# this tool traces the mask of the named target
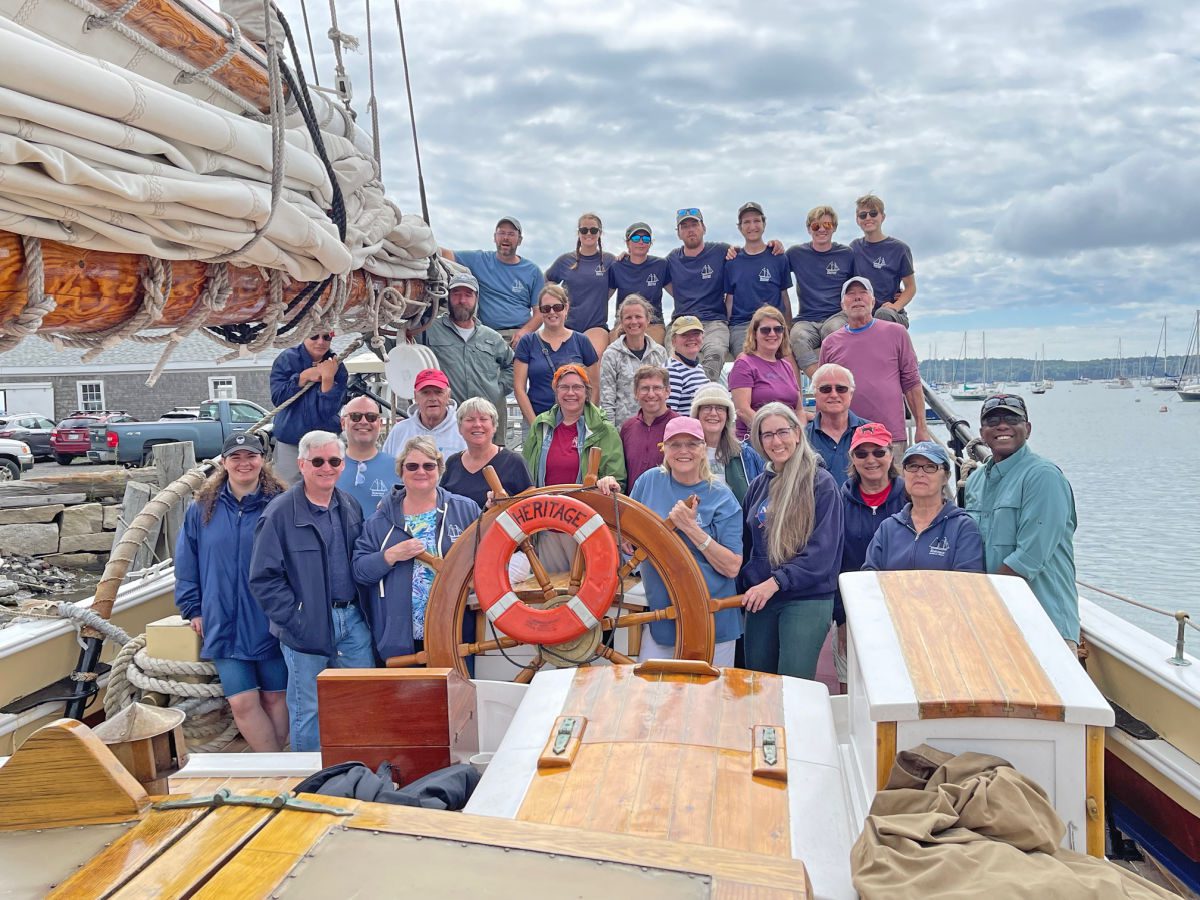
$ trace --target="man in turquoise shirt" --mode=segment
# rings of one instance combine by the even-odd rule
[[[981,411],[980,437],[993,453],[990,462],[971,473],[966,486],[967,512],[976,520],[983,538],[986,572],[1023,577],[1062,636],[1078,646],[1080,625],[1073,553],[1073,536],[1077,523],[1073,491],[1067,479],[1057,466],[1034,453],[1026,444],[1032,429],[1024,400],[1017,395],[995,394],[985,399]]]

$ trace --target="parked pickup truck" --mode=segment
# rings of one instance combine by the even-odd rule
[[[104,463],[119,463],[127,466],[148,464],[154,447],[159,444],[186,441],[192,441],[198,461],[219,455],[226,436],[246,429],[266,415],[266,410],[251,401],[236,399],[213,399],[200,404],[198,419],[177,419],[154,422],[135,422],[91,426],[88,460]]]

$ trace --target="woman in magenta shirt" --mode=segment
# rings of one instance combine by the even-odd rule
[[[765,305],[754,313],[747,331],[742,353],[736,359],[728,377],[728,384],[737,413],[737,437],[744,440],[756,412],[767,403],[780,402],[795,410],[803,423],[805,419],[798,382],[786,326],[780,311]]]

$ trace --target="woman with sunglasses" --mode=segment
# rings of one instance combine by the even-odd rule
[[[608,305],[614,289],[609,285],[609,270],[615,260],[615,256],[602,250],[602,223],[597,214],[588,212],[580,216],[577,223],[577,240],[574,252],[564,254],[554,261],[545,273],[546,283],[565,285],[573,301],[567,323],[573,330],[583,333],[592,344],[597,356],[603,353],[609,342],[609,324]]]
[[[813,679],[821,647],[829,630],[843,542],[843,512],[835,482],[806,441],[799,417],[791,407],[774,401],[760,408],[751,425],[751,441],[767,461],[767,469],[753,481],[742,504],[746,538],[745,560],[738,582],[747,616],[745,630],[745,660],[748,669]]]
[[[751,318],[743,345],[743,351],[737,358],[728,376],[728,384],[737,412],[737,435],[739,439],[745,438],[756,412],[769,402],[780,402],[795,410],[802,422],[804,418],[797,375],[793,360],[784,316],[781,311],[769,306],[758,308]]]
[[[730,488],[739,504],[743,501],[750,483],[764,470],[764,460],[747,441],[738,441],[735,435],[736,410],[733,401],[726,389],[717,384],[710,384],[696,391],[691,404],[691,416],[700,422],[706,444],[708,466],[714,477]]]
[[[949,498],[951,473],[950,458],[945,448],[934,442],[919,442],[907,449],[902,462],[904,483],[910,502],[880,524],[868,547],[862,568],[866,570],[932,570],[984,572],[982,539],[975,521]]]
[[[669,268],[665,258],[649,254],[653,239],[651,227],[643,222],[635,222],[625,230],[626,253],[619,256],[609,268],[609,283],[616,291],[616,300],[619,306],[629,295],[638,294],[648,302],[653,310],[647,332],[655,340],[665,345],[666,335],[662,309],[662,299],[664,291],[670,284]],[[623,325],[618,316],[618,328],[610,336],[610,344],[618,335]]]
[[[438,484],[445,464],[435,441],[423,435],[407,440],[396,460],[396,471],[401,480],[365,522],[354,547],[352,567],[355,580],[368,589],[367,616],[377,654],[384,661],[393,656],[410,654],[424,649],[425,615],[435,571],[427,564],[415,559],[422,551],[441,558],[464,530],[480,516],[481,509],[474,500],[449,492]],[[474,640],[474,616],[465,616],[463,640]]]
[[[460,433],[466,443],[466,449],[448,456],[440,484],[449,492],[470,498],[482,508],[487,505],[490,488],[482,470],[491,465],[508,495],[515,496],[531,486],[531,480],[523,459],[519,454],[496,445],[494,441],[499,419],[497,408],[487,398],[473,397],[464,401],[457,411],[457,420]]]
[[[539,330],[520,339],[515,350],[514,369],[514,394],[526,423],[531,425],[535,418],[549,410],[556,403],[551,383],[554,374],[562,365],[577,364],[585,368],[590,378],[592,403],[599,402],[599,356],[591,342],[583,335],[566,327],[566,321],[571,307],[570,294],[564,286],[548,283],[540,290],[537,305],[543,321]]]
[[[666,367],[668,356],[666,349],[649,336],[648,329],[653,313],[652,305],[640,294],[629,294],[618,308],[618,319],[623,333],[614,340],[603,353],[600,365],[600,405],[611,423],[619,427],[628,419],[639,412],[639,404],[635,394],[634,374],[644,366]]]
[[[334,331],[321,330],[309,335],[297,346],[282,351],[273,362],[270,375],[271,404],[278,406],[293,397],[306,385],[313,384],[298,400],[276,413],[273,429],[275,444],[272,461],[278,477],[289,484],[299,480],[298,447],[301,438],[310,431],[327,431],[335,434],[340,431],[339,414],[344,403],[349,373],[331,350]]]

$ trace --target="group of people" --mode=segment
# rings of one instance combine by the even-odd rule
[[[747,203],[738,213],[746,248],[703,245],[703,216],[695,209],[679,210],[676,224],[684,244],[664,260],[648,256],[651,231],[643,222],[630,227],[622,260],[602,253],[598,217],[582,218],[576,249],[550,267],[559,284],[514,261],[521,224],[508,216],[496,226],[497,254],[456,254],[472,271],[451,278],[448,309],[422,333],[441,365],[417,374],[410,413],[383,439],[384,418],[376,401],[363,395],[346,402],[346,371],[330,350],[332,332],[318,332],[278,357],[271,378],[273,403],[293,400],[276,417],[274,463],[254,434],[229,437],[218,469],[189,509],[176,553],[177,602],[215,663],[243,735],[255,750],[318,749],[316,675],[327,667],[362,667],[421,651],[434,572],[429,558],[442,556],[494,499],[483,471],[490,465],[509,496],[531,487],[582,482],[591,448],[600,450],[599,492],[627,492],[673,526],[691,553],[713,598],[742,594],[742,607],[716,613],[716,662],[811,679],[832,624],[838,626],[834,657],[844,681],[845,619],[837,588],[839,573],[861,569],[933,569],[1011,573],[1025,578],[1065,640],[1079,640],[1072,549],[1075,513],[1070,486],[1059,470],[1026,446],[1031,429],[1024,401],[1015,395],[995,395],[982,404],[981,435],[993,458],[967,480],[965,509],[955,505],[952,457],[926,431],[921,384],[903,310],[915,289],[907,247],[882,236],[883,204],[871,196],[858,201],[863,244],[879,244],[880,269],[894,272],[885,288],[858,272],[860,250],[828,245],[837,217],[827,206],[809,214],[812,242],[790,251],[762,242],[762,207]],[[821,253],[839,305],[806,309],[816,264],[788,261],[802,289],[799,316],[789,309],[784,261]],[[680,306],[695,279],[708,280],[724,267],[725,318],[706,306]],[[748,250],[779,283],[739,301],[739,261]],[[505,396],[511,388],[528,426],[521,454],[504,448]],[[642,656],[672,655],[675,623],[663,620],[645,628]],[[739,349],[725,387],[706,360],[716,333]],[[650,608],[668,605],[669,589],[650,565],[640,570]],[[552,570],[569,564],[571,548],[548,534],[537,552]],[[663,334],[660,290],[673,286],[677,315]],[[799,392],[800,372],[810,377],[817,406],[810,421]],[[607,304],[612,289],[621,292],[618,334],[608,333]],[[915,443],[905,441],[905,402],[915,415]],[[637,288],[626,270],[651,265]],[[480,321],[488,307],[497,329]],[[469,616],[462,639],[474,640]]]

